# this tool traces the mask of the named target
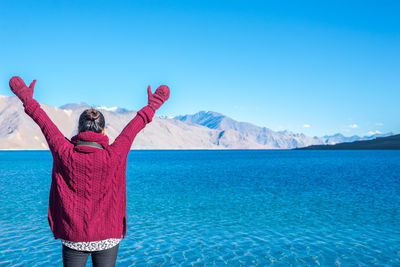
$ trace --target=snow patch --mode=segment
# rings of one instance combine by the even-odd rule
[[[69,116],[71,116],[73,111],[69,109],[63,111]]]
[[[367,134],[367,136],[370,136],[378,134],[382,134],[383,133],[378,130],[374,131],[369,131]]]
[[[117,109],[118,111],[118,107],[111,107],[109,108],[105,106],[99,106],[101,107],[97,107],[97,109],[103,109],[109,111],[113,111],[114,113]]]

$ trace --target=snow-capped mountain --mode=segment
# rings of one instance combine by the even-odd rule
[[[219,113],[211,111],[201,111],[192,115],[182,115],[174,117],[176,119],[193,125],[194,124],[201,125],[211,129],[215,129],[220,130],[220,139],[227,147],[231,142],[234,134],[237,140],[245,140],[252,143],[257,146],[261,146],[264,148],[276,149],[283,148],[291,148],[307,146],[311,144],[322,144],[324,140],[317,137],[310,137],[303,134],[297,134],[287,131],[275,132],[268,128],[264,127],[260,127],[250,123],[244,122],[239,122],[232,119]]]
[[[333,136],[315,137],[310,137],[303,134],[298,134],[288,131],[275,132],[265,127],[261,127],[245,122],[239,122],[219,113],[210,111],[201,111],[195,114],[172,117],[154,117],[152,122],[145,127],[135,138],[132,148],[137,149],[283,149],[307,146],[317,144],[335,143],[350,138],[357,140],[366,140],[359,137],[345,137],[339,134]],[[24,112],[23,105],[17,97],[0,96],[0,149],[48,149],[47,143],[40,129],[32,119]],[[78,104],[67,104],[59,107],[55,107],[41,103],[41,106],[65,136],[69,139],[77,133],[78,121],[80,115],[83,111],[91,106],[82,102]],[[132,119],[136,116],[136,111],[115,107],[110,108],[99,105],[98,109],[105,115],[106,125],[106,131],[111,143],[128,123]]]
[[[90,105],[84,102],[80,102],[82,103],[71,103],[63,105],[58,108],[62,109],[66,109],[70,110],[79,109],[87,109],[91,107]]]
[[[77,109],[87,109],[93,107],[85,102],[78,103],[80,104],[72,103],[66,104],[59,107],[61,109],[68,109],[72,110]],[[95,108],[101,110],[105,110],[114,112],[119,113],[125,113],[131,111],[129,110],[124,108],[116,107],[97,106],[93,106]]]
[[[376,138],[377,137],[385,137],[393,135],[392,131],[388,133],[382,134],[374,134],[362,137],[355,135],[349,137],[343,136],[343,135],[339,133],[329,136],[325,136],[321,137],[325,139],[325,144],[335,144],[339,143],[350,142],[366,140],[371,140]]]
[[[160,118],[155,116],[152,122],[145,127],[136,137],[132,147],[136,149],[217,149],[224,148],[215,144],[218,137],[219,131],[215,130],[211,130],[206,127],[197,125],[191,126],[183,122],[177,120]],[[0,123],[2,127],[0,129],[0,149],[11,149],[34,150],[48,149],[47,143],[39,127],[24,111],[21,101],[16,97],[0,96]],[[41,107],[53,121],[64,135],[69,139],[73,136],[77,134],[78,120],[81,113],[90,106],[84,103],[76,104],[69,104],[60,108],[40,103]],[[136,111],[130,111],[119,113],[102,109],[101,111],[105,117],[106,123],[106,132],[111,144],[125,126],[136,116]]]
[[[299,134],[288,131],[281,131],[275,132],[265,127],[261,127],[245,122],[239,122],[232,119],[217,112],[209,111],[201,111],[192,115],[180,115],[173,118],[192,124],[195,124],[205,126],[211,129],[217,129],[223,131],[232,130],[238,132],[242,137],[251,140],[256,143],[263,145],[269,148],[287,148],[304,147],[313,144],[333,144],[345,142],[350,142],[360,140],[369,140],[378,137],[390,136],[393,133],[381,134],[373,134],[375,135],[361,137],[356,135],[349,137],[344,136],[339,133],[330,136],[316,137],[310,137],[303,134]]]

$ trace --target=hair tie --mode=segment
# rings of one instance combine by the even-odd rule
[[[88,115],[90,119],[94,121],[95,120],[98,118],[99,118],[100,114],[96,109],[92,108],[90,108],[87,112]]]

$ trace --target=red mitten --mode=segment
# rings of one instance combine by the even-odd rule
[[[147,89],[148,93],[148,105],[155,111],[167,100],[169,99],[170,94],[170,90],[168,86],[164,85],[159,86],[153,95],[152,91],[151,93],[151,89],[150,84]]]
[[[36,81],[35,79],[28,88],[23,80],[23,79],[17,76],[15,76],[10,79],[9,84],[11,90],[23,103],[24,104],[32,100],[33,96],[34,88]]]

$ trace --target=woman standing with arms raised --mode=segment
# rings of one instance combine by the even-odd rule
[[[20,77],[16,76],[11,78],[9,84],[11,89],[22,102],[26,113],[37,123],[45,137],[53,158],[52,176],[48,210],[48,222],[55,238],[62,241],[63,266],[85,266],[89,255],[92,255],[93,266],[115,266],[119,245],[119,241],[125,237],[127,228],[126,211],[126,171],[127,157],[135,137],[152,120],[156,110],[169,98],[170,92],[168,86],[162,85],[153,94],[149,85],[147,89],[148,95],[148,104],[137,112],[136,116],[128,123],[113,143],[109,145],[109,140],[105,132],[105,119],[101,112],[93,108],[85,110],[79,118],[78,134],[74,136],[69,140],[64,136],[33,97],[33,93],[36,79],[28,87]]]

